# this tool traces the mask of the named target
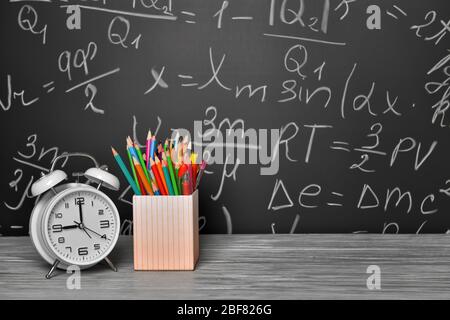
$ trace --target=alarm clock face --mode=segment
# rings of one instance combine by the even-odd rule
[[[60,260],[69,265],[73,264],[83,266],[93,265],[106,257],[113,248],[117,241],[119,235],[120,223],[119,215],[117,209],[114,204],[105,194],[90,186],[69,188],[56,195],[48,205],[44,214],[43,223],[44,238],[47,245]]]

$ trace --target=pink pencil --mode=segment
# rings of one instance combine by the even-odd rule
[[[146,161],[147,171],[150,167],[150,161],[149,163],[150,151],[151,140],[152,138],[151,132],[149,129],[146,142]]]

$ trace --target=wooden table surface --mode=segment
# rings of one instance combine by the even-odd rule
[[[360,234],[338,235],[275,235],[262,235],[201,235],[200,240],[200,260],[195,271],[135,272],[132,265],[132,237],[121,237],[111,257],[118,268],[117,274],[101,264],[81,273],[81,290],[68,290],[66,284],[69,275],[62,271],[48,281],[44,277],[50,266],[41,260],[28,237],[0,237],[0,299],[414,299],[450,299],[450,238],[445,235],[378,235]],[[371,265],[378,265],[381,271],[381,290],[368,290],[366,283],[368,277],[367,268]]]

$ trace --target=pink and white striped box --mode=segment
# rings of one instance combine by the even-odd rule
[[[134,249],[134,270],[194,270],[199,257],[199,237],[198,214],[198,191],[196,190],[192,195],[186,196],[133,196],[133,227]]]

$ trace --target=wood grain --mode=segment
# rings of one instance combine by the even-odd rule
[[[120,271],[114,273],[103,264],[82,272],[81,290],[68,290],[65,285],[69,275],[61,271],[56,277],[48,280],[43,277],[50,267],[40,259],[28,237],[0,237],[0,299],[248,299],[450,299],[450,238],[444,235],[371,235],[367,234],[349,235],[298,235],[200,235],[200,260],[195,271],[133,271],[132,237],[121,237],[111,257]],[[367,290],[367,267],[374,264],[381,268],[381,290]]]

